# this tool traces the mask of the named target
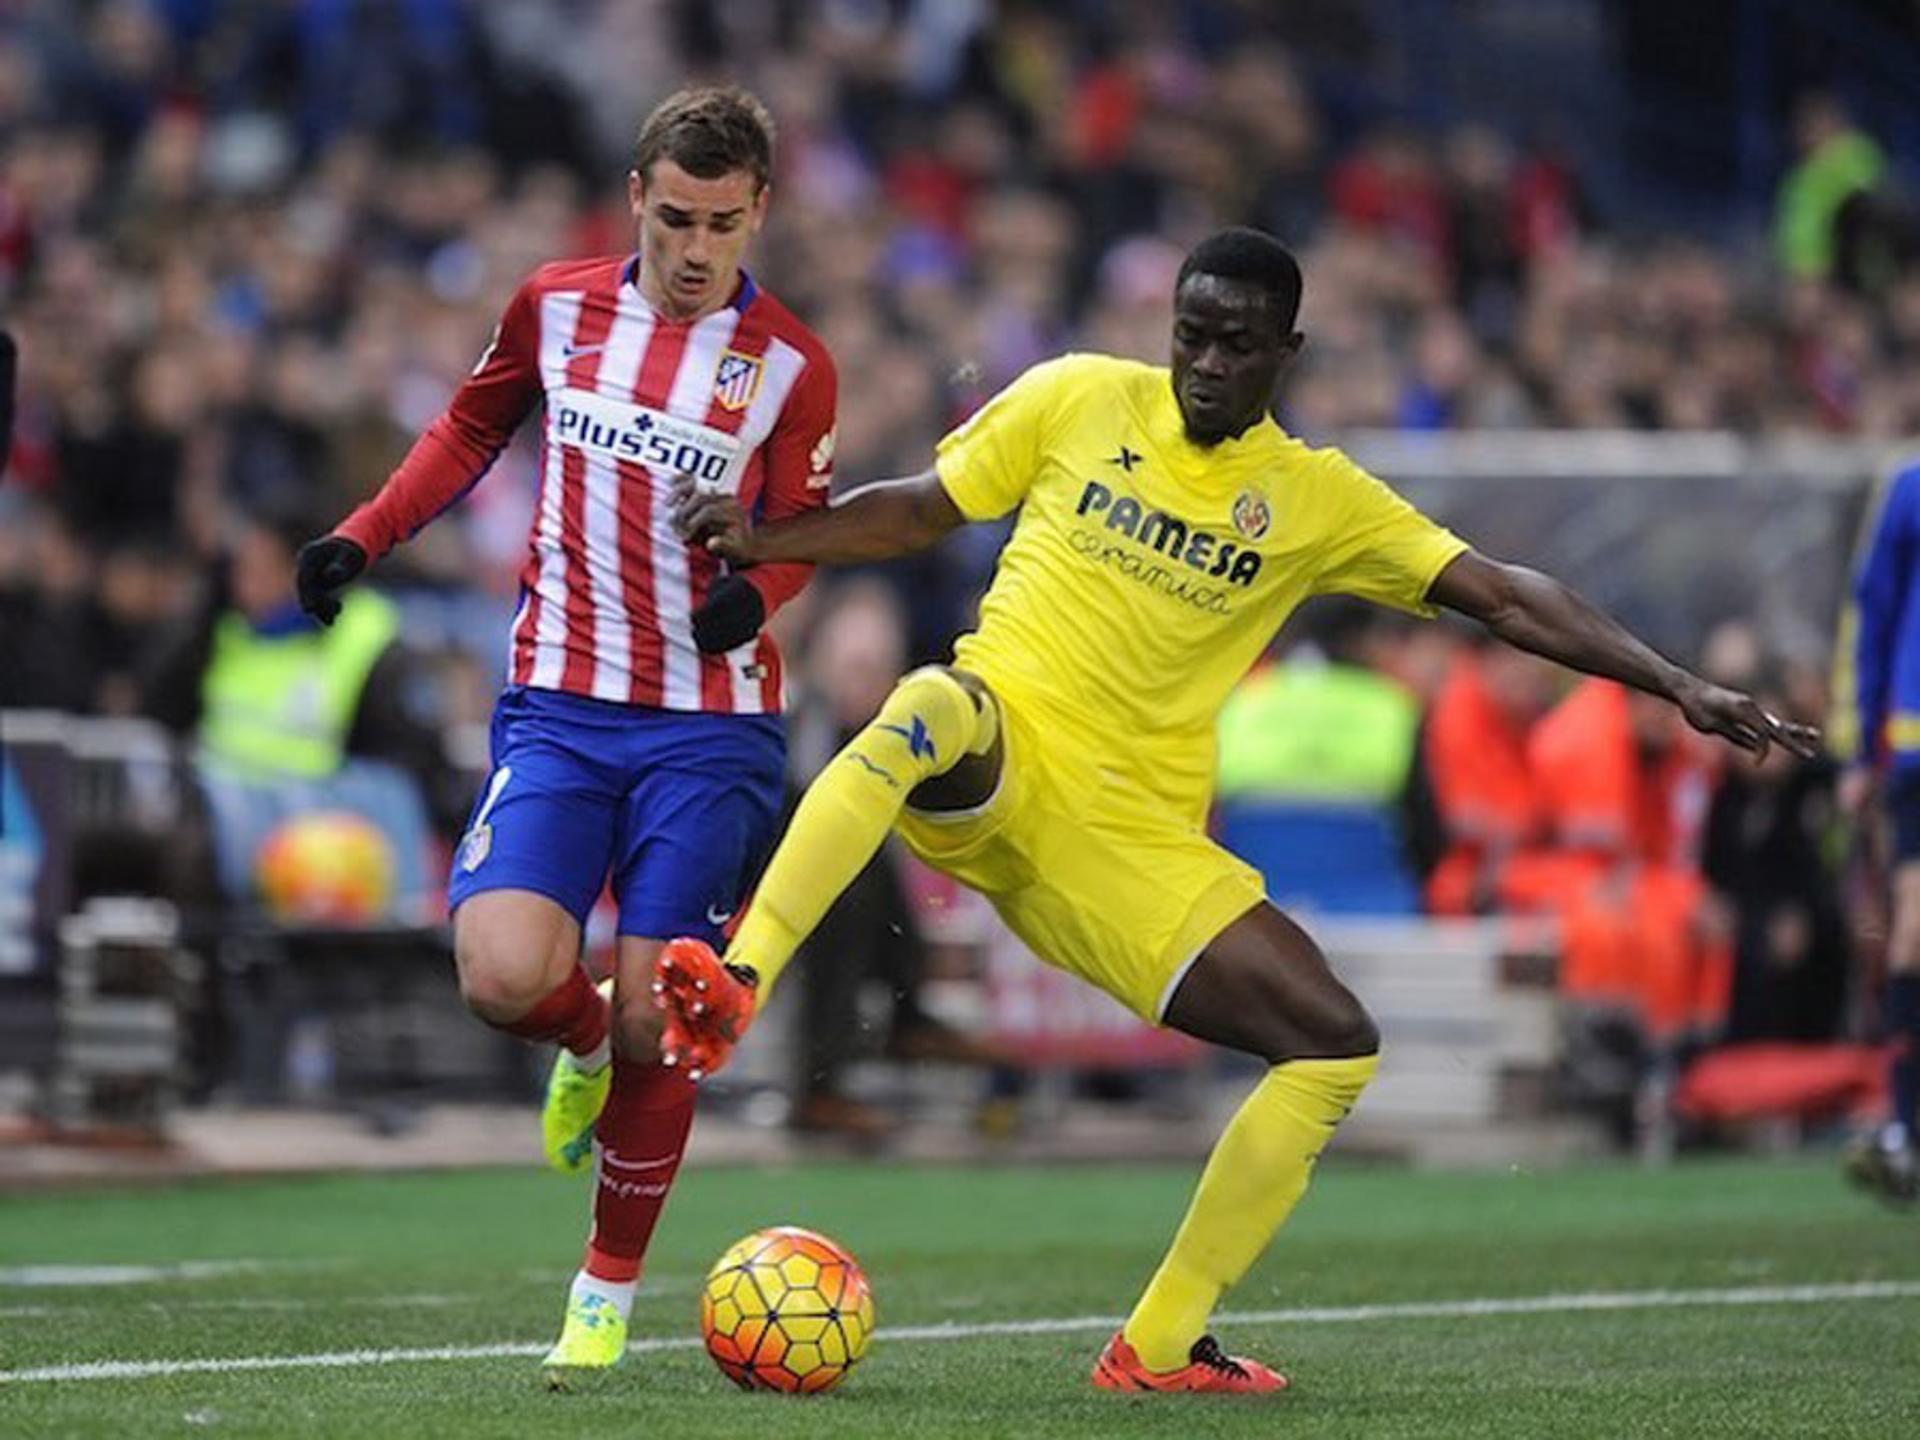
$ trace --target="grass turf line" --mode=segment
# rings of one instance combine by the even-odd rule
[[[977,1436],[1271,1433],[1277,1421],[1311,1434],[1900,1435],[1920,1407],[1920,1304],[1909,1296],[1614,1309],[1628,1291],[1768,1293],[1803,1285],[1909,1283],[1920,1255],[1915,1218],[1882,1215],[1843,1190],[1825,1164],[1793,1163],[1459,1175],[1329,1169],[1274,1252],[1234,1294],[1225,1340],[1288,1368],[1297,1385],[1278,1405],[1124,1399],[1091,1393],[1084,1381],[1104,1320],[1129,1304],[1178,1219],[1194,1176],[1190,1167],[954,1170],[843,1166],[687,1173],[676,1195],[636,1312],[636,1333],[681,1347],[648,1351],[582,1394],[545,1396],[529,1348],[455,1363],[163,1375],[128,1383],[9,1385],[0,1390],[0,1434],[390,1435],[516,1435],[557,1426],[699,1435]],[[36,1315],[0,1319],[0,1369],[477,1346],[551,1332],[579,1243],[585,1187],[545,1175],[492,1172],[241,1183],[0,1199],[0,1266],[267,1261],[262,1267],[97,1290],[0,1288],[0,1305],[30,1299]],[[776,1221],[810,1224],[848,1243],[875,1278],[882,1326],[874,1353],[840,1392],[816,1404],[736,1394],[690,1345],[695,1275],[739,1233]],[[408,1294],[472,1296],[471,1304],[376,1305]],[[965,1345],[922,1344],[907,1337],[975,1328]],[[1452,1317],[1438,1308],[1485,1296],[1488,1313]],[[1524,1309],[1557,1292],[1582,1309]],[[275,1304],[224,1312],[220,1300]],[[1003,1321],[1024,1333],[976,1333]],[[1327,1312],[1368,1314],[1364,1327]]]

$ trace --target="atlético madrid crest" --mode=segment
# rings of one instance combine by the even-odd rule
[[[723,408],[730,411],[744,410],[755,398],[764,365],[760,357],[729,350],[723,353],[718,363],[714,388],[715,401]]]
[[[1267,499],[1250,489],[1241,493],[1234,503],[1231,513],[1232,522],[1236,530],[1246,539],[1256,541],[1264,537],[1271,523],[1271,512]]]

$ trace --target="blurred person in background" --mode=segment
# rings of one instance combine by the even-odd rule
[[[1733,958],[1730,916],[1701,874],[1698,857],[1714,781],[1715,757],[1696,741],[1670,707],[1612,680],[1590,679],[1577,686],[1538,723],[1529,740],[1530,761],[1547,822],[1547,843],[1566,868],[1552,905],[1563,923],[1560,991],[1629,1053],[1619,1093],[1593,1097],[1631,1106],[1616,1113],[1622,1136],[1657,1149],[1670,1141],[1667,1096],[1685,1060],[1723,1033],[1732,993]]]
[[[516,291],[477,367],[376,496],[300,554],[300,603],[326,624],[341,614],[341,592],[376,560],[419,530],[476,485],[535,406],[546,404],[543,477],[513,633],[512,677],[494,712],[492,769],[456,854],[449,891],[456,961],[468,1007],[498,1030],[559,1046],[542,1123],[549,1163],[574,1172],[595,1161],[594,1222],[557,1342],[544,1359],[550,1384],[621,1360],[642,1259],[685,1149],[697,1076],[663,1063],[649,981],[662,939],[690,932],[718,940],[773,838],[786,768],[780,657],[761,626],[811,575],[803,564],[733,572],[673,532],[665,484],[677,475],[777,517],[823,506],[833,470],[836,375],[824,346],[741,267],[747,246],[765,220],[773,170],[773,121],[746,91],[692,88],[665,99],[641,126],[626,183],[637,253],[543,265]],[[582,928],[610,874],[620,912],[611,1000],[581,966]]]
[[[1855,294],[1879,294],[1900,268],[1914,257],[1911,221],[1887,192],[1887,160],[1880,144],[1854,123],[1834,95],[1816,92],[1800,97],[1793,114],[1793,142],[1799,158],[1780,183],[1776,204],[1775,247],[1781,266],[1793,279],[1831,280]]]
[[[1827,1042],[1841,1038],[1851,951],[1836,860],[1838,764],[1828,755],[1804,758],[1782,751],[1753,764],[1736,759],[1727,766],[1716,789],[1707,820],[1702,852],[1703,873],[1730,906],[1734,919],[1735,975],[1725,1038],[1730,1042],[1761,1040]],[[1780,676],[1762,669],[1756,677],[1755,696],[1772,711],[1796,719],[1808,717],[1790,698]]]
[[[1393,618],[1364,602],[1330,598],[1317,607],[1302,643],[1279,662],[1254,669],[1235,689],[1220,712],[1218,793],[1222,799],[1240,796],[1308,798],[1385,806],[1398,796],[1406,780],[1419,720],[1419,702],[1413,691],[1393,677],[1386,653],[1393,645]]]
[[[1889,1091],[1893,1110],[1878,1132],[1848,1155],[1848,1172],[1862,1185],[1894,1203],[1909,1205],[1920,1199],[1920,1164],[1916,1164],[1920,1099],[1920,563],[1920,465],[1899,472],[1886,489],[1853,585],[1858,624],[1854,663],[1858,748],[1840,785],[1842,806],[1858,817],[1875,798],[1884,808],[1892,833],[1892,906],[1882,1024],[1890,1049]]]
[[[1539,658],[1477,631],[1457,653],[1421,725],[1417,786],[1430,798],[1438,842],[1424,876],[1426,907],[1434,914],[1461,916],[1494,913],[1508,909],[1535,910],[1552,902],[1566,879],[1545,849],[1548,830],[1547,810],[1528,759],[1529,737],[1548,705],[1551,671]]]
[[[890,999],[884,1053],[898,1060],[991,1065],[1000,1057],[929,1015],[919,1002],[928,950],[902,876],[902,855],[891,845],[884,845],[834,903],[801,950],[801,996],[795,1097],[789,1123],[798,1131],[872,1142],[892,1128],[887,1115],[844,1093],[845,1068],[867,1048],[860,993],[870,980],[884,983]],[[828,595],[807,648],[802,690],[792,715],[794,780],[802,790],[837,752],[872,719],[907,667],[906,613],[895,591],[881,579],[853,579]]]
[[[177,731],[196,731],[203,759],[235,771],[263,776],[318,778],[336,771],[349,752],[392,758],[422,772],[438,768],[437,736],[398,707],[407,682],[400,650],[398,610],[388,598],[367,589],[346,596],[334,624],[323,628],[300,607],[296,587],[296,553],[315,528],[306,503],[284,494],[259,500],[240,516],[231,550],[206,587],[195,620],[154,656],[142,676],[142,711]]]
[[[233,903],[255,898],[262,848],[279,822],[305,812],[342,808],[368,817],[393,849],[395,882],[384,901],[419,902],[424,892],[428,823],[444,835],[454,833],[465,802],[458,776],[447,767],[436,717],[422,700],[433,688],[424,660],[401,643],[399,610],[390,599],[366,589],[347,596],[335,624],[323,629],[298,604],[295,553],[315,529],[313,508],[301,497],[282,492],[258,498],[239,516],[230,549],[215,562],[194,613],[159,637],[137,673],[140,712],[196,739],[195,758],[214,824],[213,838],[221,891]]]

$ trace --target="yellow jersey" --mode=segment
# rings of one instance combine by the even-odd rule
[[[981,606],[978,628],[957,641],[954,662],[1042,721],[1049,741],[1082,743],[1097,752],[1104,777],[1197,825],[1203,821],[1215,768],[1215,721],[1226,698],[1298,603],[1316,594],[1341,593],[1430,616],[1426,592],[1441,569],[1468,547],[1335,449],[1309,447],[1266,417],[1239,437],[1204,447],[1188,439],[1167,369],[1107,356],[1077,353],[1032,367],[938,444],[935,470],[958,509],[971,521],[1021,512]]]

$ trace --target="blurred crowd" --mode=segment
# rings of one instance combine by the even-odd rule
[[[1839,803],[1839,766],[1829,757],[1801,759],[1776,746],[1763,762],[1691,732],[1675,707],[1608,681],[1579,678],[1473,630],[1407,621],[1349,601],[1304,610],[1277,660],[1252,674],[1229,702],[1221,734],[1219,827],[1264,869],[1276,898],[1323,913],[1402,913],[1537,920],[1552,929],[1560,994],[1569,1002],[1568,1075],[1631,1130],[1642,1082],[1725,1042],[1831,1043],[1855,1037],[1871,1014],[1874,905],[1863,905],[1860,836]],[[1815,668],[1769,657],[1752,627],[1736,620],[1716,628],[1703,650],[1702,673],[1755,695],[1770,712],[1816,725],[1827,712],[1827,681]]]
[[[1301,77],[1330,20],[1324,7],[878,3],[750,4],[306,0],[273,6],[178,0],[10,5],[0,23],[0,297],[25,354],[19,426],[0,496],[0,601],[14,645],[7,701],[113,714],[143,710],[141,665],[156,629],[189,612],[208,566],[232,545],[235,514],[300,504],[316,531],[377,485],[473,363],[507,294],[542,259],[626,248],[622,158],[637,117],[677,83],[720,75],[756,87],[781,123],[776,201],[754,268],[825,337],[844,374],[838,471],[854,482],[916,466],[943,428],[1034,360],[1075,345],[1163,359],[1172,279],[1185,245],[1225,221],[1264,224],[1300,248],[1306,268],[1306,356],[1280,402],[1285,421],[1316,440],[1356,427],[1703,427],[1898,435],[1920,423],[1920,284],[1883,157],[1829,102],[1811,101],[1794,118],[1801,162],[1783,181],[1777,257],[1683,240],[1633,241],[1630,219],[1593,215],[1576,172],[1554,153],[1475,126],[1438,133],[1332,114]],[[485,485],[384,568],[385,579],[418,582],[407,628],[475,658],[482,675],[448,702],[462,720],[482,707],[524,547],[535,438],[530,426]],[[912,658],[935,655],[963,619],[997,541],[988,533],[923,562],[910,578]]]
[[[764,97],[781,128],[771,220],[748,263],[830,346],[843,376],[836,471],[852,484],[920,467],[938,435],[1031,363],[1073,347],[1165,360],[1174,276],[1186,247],[1223,223],[1257,223],[1295,246],[1304,264],[1306,352],[1278,400],[1282,422],[1316,442],[1362,428],[1718,429],[1886,437],[1920,430],[1920,274],[1912,222],[1884,153],[1831,99],[1811,95],[1783,122],[1793,151],[1770,236],[1642,239],[1636,216],[1599,214],[1575,164],[1553,144],[1476,125],[1424,129],[1316,92],[1312,56],[1354,42],[1350,7],[963,0],[655,0],[284,0],[23,0],[0,8],[0,308],[23,353],[17,429],[0,486],[0,706],[148,717],[190,732],[201,709],[192,678],[229,615],[259,636],[290,623],[292,549],[375,489],[469,371],[518,280],[543,260],[629,249],[624,160],[639,118],[668,91],[696,79],[743,83]],[[1672,946],[1714,945],[1711,1015],[1663,995],[1657,1031],[1782,1010],[1834,1027],[1832,919],[1821,898],[1778,918],[1781,877],[1810,881],[1808,819],[1765,852],[1784,783],[1803,818],[1823,813],[1829,777],[1702,763],[1682,746],[1665,776],[1686,833],[1605,838],[1566,830],[1535,752],[1549,699],[1529,661],[1472,652],[1442,630],[1405,647],[1362,625],[1326,642],[1334,660],[1391,683],[1255,678],[1246,703],[1330,719],[1289,756],[1226,754],[1257,790],[1266,765],[1349,779],[1374,802],[1426,784],[1406,894],[1442,912],[1528,906],[1528,866],[1556,847],[1613,898],[1587,917],[1594,984],[1617,989],[1646,940],[1621,917],[1662,913]],[[478,768],[530,517],[538,428],[527,425],[484,484],[380,568],[395,613],[370,615],[362,664],[382,674],[340,748],[411,770],[442,838],[456,834]],[[942,656],[990,571],[1000,532],[977,526],[935,554],[833,591],[825,581],[779,617],[793,660],[799,776],[913,663]],[[873,958],[810,995],[802,1090],[833,1121],[860,969],[893,991],[892,1045],[906,1054],[955,1044],[918,1005],[922,952],[904,943],[899,878],[884,860],[834,923],[834,946]],[[1499,732],[1513,771],[1461,808],[1460,746],[1432,739],[1449,703]],[[1731,1000],[1732,956],[1763,980],[1818,960],[1815,1001]],[[1781,674],[1782,706],[1818,719],[1817,677]],[[1610,697],[1582,724],[1654,726]],[[1669,869],[1680,877],[1652,900],[1639,877]],[[1629,759],[1681,744],[1647,731]]]

